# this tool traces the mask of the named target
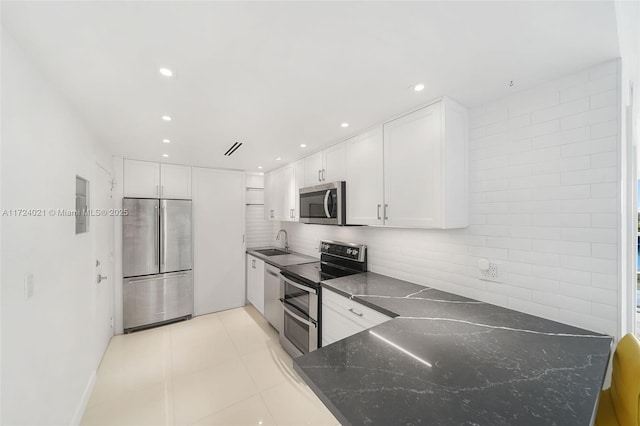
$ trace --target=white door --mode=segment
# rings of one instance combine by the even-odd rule
[[[245,226],[244,185],[244,172],[239,172],[193,167],[192,172],[193,184],[192,188],[194,263],[194,315],[201,315],[237,307],[244,306],[245,302],[245,249],[243,239]]]
[[[384,203],[383,198],[383,141],[382,126],[350,139],[346,141],[346,174],[347,224],[354,225],[383,225],[382,212]]]
[[[329,183],[330,182],[340,181],[345,179],[345,143],[343,142],[327,148],[324,152],[324,167],[321,175],[323,182]]]
[[[114,217],[109,214],[105,215],[101,214],[114,208],[112,196],[112,175],[96,163],[95,168],[95,183],[90,190],[90,197],[93,210],[102,212],[89,218],[95,237],[95,279],[92,284],[96,287],[95,313],[97,329],[95,335],[100,360],[110,339],[113,335],[113,283],[114,279],[113,272],[113,249],[114,227]]]
[[[160,164],[152,162],[132,160],[124,159],[124,197],[156,198],[160,196]]]
[[[441,226],[442,181],[442,104],[438,102],[390,122],[384,125],[384,194],[386,208],[383,208],[386,226],[398,226],[431,228]]]
[[[160,172],[161,180],[161,188],[160,192],[162,198],[175,199],[191,199],[191,167],[171,164],[161,164]]]
[[[324,153],[320,152],[307,157],[304,159],[305,177],[305,186],[310,186],[319,185],[321,182],[321,175],[323,167],[323,154]]]

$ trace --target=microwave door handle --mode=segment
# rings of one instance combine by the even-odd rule
[[[324,201],[324,207],[325,213],[327,218],[331,218],[331,214],[329,208],[329,200],[331,196],[331,190],[327,190],[325,194]]]

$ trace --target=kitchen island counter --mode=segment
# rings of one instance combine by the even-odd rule
[[[589,425],[592,421],[609,360],[612,337],[374,273],[368,272],[322,282],[323,290],[333,291],[395,318],[294,360],[294,368],[343,425],[371,424],[376,425]]]

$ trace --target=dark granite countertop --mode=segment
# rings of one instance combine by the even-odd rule
[[[591,424],[608,364],[612,337],[369,272],[322,282],[322,286],[396,318],[293,360],[294,368],[343,425],[550,425],[567,426]]]
[[[281,269],[287,266],[309,263],[318,262],[319,259],[299,253],[291,251],[285,255],[267,256],[261,253],[256,250],[273,249],[283,250],[281,247],[276,247],[270,246],[266,247],[250,248],[245,252],[260,259],[276,267]]]

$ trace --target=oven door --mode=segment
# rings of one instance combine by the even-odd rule
[[[318,327],[318,294],[317,290],[295,281],[281,275],[281,302],[283,306],[284,314],[283,328],[280,337],[281,346],[291,355],[296,357],[317,349],[319,336]]]
[[[327,184],[304,188],[300,188],[300,204],[299,208],[300,214],[300,221],[306,223],[344,225],[346,214],[344,203],[345,182],[336,182]]]

